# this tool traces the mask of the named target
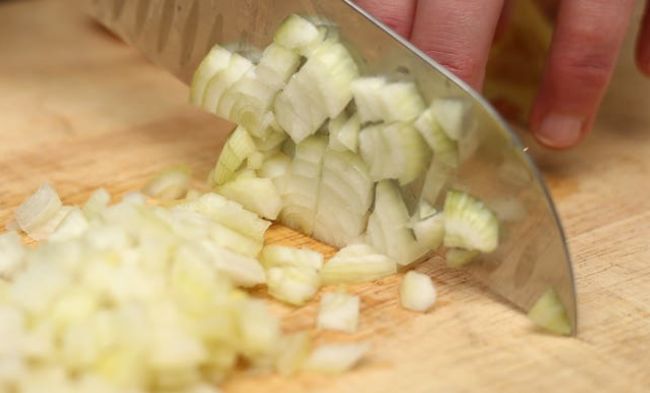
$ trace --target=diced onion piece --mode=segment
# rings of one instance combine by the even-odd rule
[[[436,250],[442,244],[444,237],[444,216],[441,212],[440,214],[434,214],[426,218],[413,222],[411,225],[412,230],[418,243],[422,246],[430,250]]]
[[[449,248],[456,247],[468,250],[475,250],[487,253],[494,251],[498,247],[499,225],[498,220],[492,211],[488,208],[479,200],[465,193],[457,191],[451,190],[447,194],[444,207],[445,221],[445,232],[444,245]]]
[[[328,116],[333,118],[339,115],[352,99],[351,82],[359,76],[359,70],[354,60],[346,48],[340,43],[334,40],[328,40],[316,48],[298,74],[305,74],[318,94],[321,99],[322,106],[326,111]]]
[[[304,248],[298,248],[276,245],[268,245],[262,250],[261,259],[262,263],[267,269],[272,267],[293,266],[303,268],[310,268],[320,272],[323,265],[323,255],[319,252]]]
[[[352,82],[351,86],[356,106],[360,120],[363,123],[380,121],[383,117],[383,109],[381,99],[381,91],[386,86],[386,82],[385,78],[379,77],[364,77],[356,79]]]
[[[456,268],[464,266],[472,262],[476,257],[480,255],[480,251],[471,250],[467,250],[452,248],[447,251],[445,258],[448,266],[451,267]]]
[[[146,195],[156,199],[165,200],[175,200],[183,198],[188,193],[191,177],[191,171],[189,167],[185,166],[180,166],[168,169],[163,171],[157,175],[144,187],[143,192]]]
[[[445,133],[438,123],[433,113],[432,109],[426,109],[420,116],[414,124],[416,128],[420,133],[429,146],[435,154],[435,159],[440,161],[451,167],[457,167],[459,162],[458,144]]]
[[[256,148],[253,140],[248,133],[246,129],[240,126],[231,134],[224,146],[210,180],[215,185],[223,185],[234,176],[235,173],[249,156],[255,152]]]
[[[41,225],[35,228],[31,229],[28,235],[31,239],[39,241],[48,239],[61,223],[73,209],[71,206],[62,206],[53,217]]]
[[[322,295],[320,303],[319,313],[317,319],[317,327],[321,329],[339,331],[350,333],[354,333],[357,329],[358,325],[360,302],[359,297],[341,292],[330,292]]]
[[[400,299],[402,307],[411,311],[424,312],[433,306],[436,300],[436,290],[430,277],[424,274],[413,271],[409,271],[403,278],[400,287]]]
[[[299,332],[283,337],[280,344],[281,350],[275,362],[275,367],[280,374],[287,376],[292,374],[299,370],[301,366],[311,351],[311,338],[308,332]]]
[[[392,258],[402,265],[407,265],[417,260],[429,251],[417,242],[409,226],[410,219],[407,208],[396,184],[390,181],[381,181],[376,185],[375,203],[374,210],[370,217],[367,230],[368,240],[373,247]]]
[[[106,209],[111,200],[110,194],[103,188],[99,188],[93,192],[84,205],[82,209],[87,218],[93,218],[100,214]]]
[[[275,125],[271,124],[268,131],[264,137],[255,139],[255,144],[257,150],[263,153],[276,152],[281,149],[282,145],[287,138],[287,134],[283,131],[279,129],[279,125]],[[275,122],[275,117],[272,112],[269,112],[269,116],[273,118],[273,122]]]
[[[264,51],[261,59],[256,68],[256,72],[259,79],[264,83],[273,88],[276,92],[283,88],[288,80],[297,70],[300,64],[300,56],[293,51],[283,46],[276,44],[270,44]]]
[[[178,208],[190,210],[201,214],[237,232],[258,242],[263,242],[265,234],[271,223],[262,219],[255,214],[246,210],[238,203],[227,199],[220,195],[213,193],[208,193],[203,195],[197,200],[187,202],[178,206]]]
[[[281,152],[278,152],[273,155],[267,158],[258,172],[261,177],[266,178],[273,179],[286,174],[291,164],[291,159],[285,154]]]
[[[326,152],[323,165],[322,178],[319,191],[319,201],[313,235],[317,239],[329,244],[339,247],[343,247],[359,238],[366,228],[368,212],[372,203],[373,183],[369,175],[367,167],[361,158],[349,151],[341,152],[330,150]]]
[[[81,237],[83,233],[85,233],[89,226],[88,220],[81,209],[76,207],[71,209],[55,230],[49,237],[48,241],[65,241]]]
[[[398,179],[402,185],[410,183],[421,175],[430,155],[430,151],[423,142],[422,138],[412,125],[401,123],[393,123],[393,124],[372,126],[364,129],[360,135],[360,149],[362,157],[369,167],[371,177],[376,181],[387,179]]]
[[[327,118],[327,114],[319,97],[314,89],[313,82],[308,80],[308,76],[305,73],[299,72],[291,78],[286,87],[278,96],[274,105],[274,112],[277,122],[282,127],[295,143],[300,143],[308,137],[316,133]]]
[[[275,316],[271,314],[266,304],[260,300],[248,300],[242,304],[238,311],[239,323],[239,329],[242,349],[246,356],[251,357],[273,353],[278,345],[280,334],[280,328],[279,321]]]
[[[294,14],[292,14],[284,21],[276,31],[274,37],[274,42],[277,44],[289,49],[299,52],[322,41],[323,37],[317,26],[316,26],[306,19]]]
[[[284,302],[294,305],[302,305],[312,298],[316,293],[320,286],[320,278],[317,270],[310,268],[304,268],[293,266],[285,266],[283,267],[271,267],[267,272],[267,283],[269,294],[275,298]]]
[[[425,104],[414,82],[394,82],[386,85],[380,92],[380,98],[384,122],[409,122],[414,120],[425,110]]]
[[[16,221],[21,229],[28,234],[49,221],[54,218],[62,207],[62,203],[57,193],[48,183],[44,184],[20,206],[18,208],[15,215]]]
[[[324,284],[337,284],[360,283],[373,281],[390,275],[396,273],[397,269],[397,263],[392,259],[387,256],[380,253],[370,246],[363,244],[353,244],[342,249],[326,263],[321,271],[321,278]]]
[[[246,165],[246,169],[250,169],[255,171],[260,170],[264,162],[265,158],[264,154],[261,152],[257,151],[253,153],[248,157]]]
[[[356,105],[362,122],[368,122],[383,121],[388,123],[395,122],[410,122],[417,118],[425,109],[425,104],[414,83],[404,81],[389,83],[383,78],[377,77],[363,77],[352,82],[352,89]]]
[[[271,106],[275,97],[277,90],[267,85],[257,76],[256,69],[250,69],[245,75],[225,92],[221,98],[215,114],[221,117],[227,119],[244,127],[253,135],[262,137],[266,129],[264,122],[264,118]]]
[[[434,156],[428,169],[425,175],[421,193],[421,200],[433,205],[437,203],[443,192],[447,188],[455,173],[455,168],[451,167],[443,161],[439,160],[437,155]]]
[[[24,265],[25,259],[26,249],[20,237],[17,232],[12,231],[0,234],[0,280],[3,278],[10,278]]]
[[[344,151],[348,150],[352,152],[358,152],[359,135],[361,128],[361,123],[358,114],[347,117],[343,111],[337,118],[330,120],[329,127],[330,138],[329,141],[329,148],[338,151]]]
[[[399,168],[395,178],[398,179],[401,185],[409,184],[422,174],[431,154],[430,150],[426,146],[420,135],[412,125],[403,125],[399,123],[395,123],[384,127],[384,134],[390,150],[390,165],[394,165]]]
[[[421,200],[418,205],[417,212],[415,216],[413,217],[422,220],[423,220],[437,214],[437,210],[428,202],[425,200]]]
[[[457,141],[461,140],[467,131],[470,113],[470,104],[462,98],[445,98],[443,99],[434,99],[431,105],[431,109],[435,119],[445,132],[452,140]]]
[[[306,361],[303,368],[309,371],[330,374],[338,374],[349,370],[356,366],[363,358],[371,347],[365,343],[355,343],[353,344],[330,344],[317,347],[310,355]]]
[[[247,72],[253,68],[252,62],[239,54],[233,53],[231,57],[228,66],[215,74],[210,80],[206,86],[202,104],[202,108],[212,113],[216,113],[222,98],[229,88],[246,75]]]
[[[198,106],[202,103],[207,84],[214,75],[226,68],[229,64],[232,56],[231,52],[218,45],[215,45],[206,56],[200,64],[195,73],[191,84],[190,99],[191,103]]]
[[[252,257],[236,253],[225,248],[208,241],[202,241],[194,246],[198,248],[194,252],[189,249],[182,249],[180,255],[186,258],[197,257],[205,257],[214,267],[218,271],[226,275],[237,285],[244,287],[252,287],[266,282],[266,278],[264,270],[259,261]]]
[[[218,193],[241,204],[246,209],[268,219],[276,219],[282,208],[282,202],[281,197],[272,180],[264,178],[252,177],[254,178],[238,178],[218,187]]]
[[[282,189],[283,209],[280,215],[280,222],[292,228],[299,230],[308,236],[312,234],[318,205],[321,173],[327,141],[319,136],[312,136],[296,146],[294,158],[289,171],[286,175]]]
[[[553,333],[561,335],[570,335],[572,330],[571,324],[568,318],[565,307],[554,289],[548,289],[535,303],[529,311],[528,316],[536,325]]]

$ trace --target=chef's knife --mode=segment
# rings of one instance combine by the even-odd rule
[[[465,101],[472,108],[474,129],[472,154],[459,168],[452,187],[463,189],[484,200],[500,217],[500,243],[497,251],[485,256],[469,267],[472,273],[496,292],[523,310],[528,310],[549,287],[555,290],[566,309],[574,335],[577,330],[577,306],[571,261],[561,224],[543,180],[519,139],[486,101],[459,79],[357,6],[349,0],[89,0],[90,11],[98,20],[125,40],[140,49],[148,59],[170,71],[188,84],[197,65],[214,44],[244,43],[263,48],[272,42],[273,32],[286,17],[293,13],[321,18],[334,24],[342,39],[360,60],[362,70],[368,74],[407,73],[414,78],[427,102],[436,97],[454,97]]]

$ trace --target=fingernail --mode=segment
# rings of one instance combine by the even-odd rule
[[[575,116],[556,113],[551,113],[543,119],[539,128],[535,133],[536,137],[545,145],[556,148],[566,148],[574,145],[580,140],[584,122],[583,118]]]

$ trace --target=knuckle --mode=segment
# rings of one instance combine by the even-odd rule
[[[603,86],[607,84],[615,62],[614,57],[611,53],[603,51],[586,51],[582,50],[568,53],[559,57],[556,64],[558,72],[562,73],[565,77],[591,85],[599,86]]]
[[[387,14],[383,16],[382,15],[381,19],[383,23],[396,32],[401,35],[408,35],[410,28],[410,21],[405,17],[393,14]]]
[[[460,52],[455,52],[439,50],[429,50],[427,52],[430,56],[457,76],[467,82],[474,82],[477,76],[481,74],[484,64],[476,56],[472,56],[468,54],[464,54]]]

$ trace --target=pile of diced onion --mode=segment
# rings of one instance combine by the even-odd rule
[[[255,59],[216,45],[198,68],[192,87],[192,102],[239,125],[228,140],[208,181],[215,191],[204,194],[189,190],[190,174],[186,168],[175,168],[159,175],[140,193],[132,193],[112,205],[110,195],[100,188],[81,206],[64,206],[55,190],[46,183],[17,209],[13,230],[0,235],[0,391],[12,393],[69,392],[81,393],[142,392],[212,393],[235,368],[252,367],[289,375],[303,370],[327,373],[343,372],[357,365],[369,349],[367,343],[331,343],[313,347],[311,331],[283,334],[278,318],[248,289],[264,287],[272,298],[297,308],[315,298],[322,285],[336,285],[337,290],[321,293],[316,328],[353,334],[359,326],[360,297],[347,293],[342,285],[372,281],[396,273],[400,266],[410,265],[444,245],[450,265],[461,266],[498,246],[498,223],[494,214],[479,200],[463,192],[445,189],[452,170],[471,154],[464,102],[454,99],[437,99],[427,106],[412,80],[381,76],[361,77],[356,63],[331,26],[320,26],[293,14],[278,30],[274,42]],[[329,261],[313,250],[263,244],[270,220],[275,220],[340,249]],[[403,308],[421,312],[431,309],[437,297],[430,277],[410,270],[401,281],[400,296]],[[558,327],[557,298],[550,294],[535,315],[538,320]],[[40,242],[26,247],[19,232]]]

